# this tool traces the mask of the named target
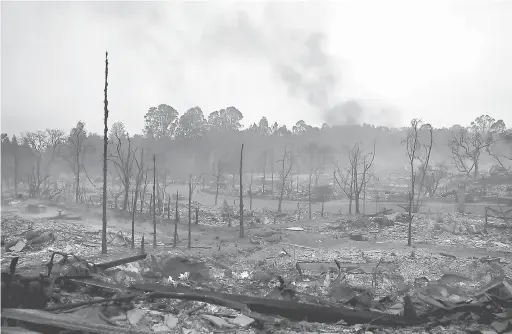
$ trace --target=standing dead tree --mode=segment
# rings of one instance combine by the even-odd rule
[[[188,207],[188,248],[191,248],[191,229],[192,223],[191,225],[192,217],[192,200],[193,194],[197,186],[200,182],[202,178],[203,174],[202,173],[199,177],[195,178],[191,175],[189,175],[188,188],[189,188]]]
[[[351,169],[346,170],[344,173],[341,170],[338,161],[334,161],[334,165],[333,176],[334,180],[342,192],[346,195],[349,200],[349,214],[352,214],[352,206],[354,190],[353,174],[353,170]]]
[[[124,191],[124,196],[122,208],[123,212],[127,210],[129,194],[133,176],[132,171],[137,149],[132,148],[131,138],[127,132],[123,139],[116,131],[114,134],[115,138],[114,140],[115,144],[115,152],[109,152],[108,158],[114,165],[117,174],[123,185]]]
[[[61,156],[68,164],[75,174],[75,198],[76,202],[79,202],[80,190],[80,176],[83,169],[83,164],[84,156],[91,151],[92,147],[87,144],[87,134],[85,128],[85,122],[79,121],[75,127],[71,131],[63,147],[63,153]]]
[[[179,193],[177,190],[176,194],[175,211],[175,225],[174,236],[173,247],[175,248],[177,247],[178,237],[178,232],[179,214],[179,207],[178,209],[179,201]]]
[[[38,131],[36,132],[32,132],[26,133],[22,135],[22,139],[27,143],[32,150],[34,154],[35,158],[35,167],[33,168],[32,175],[29,175],[29,183],[30,195],[36,196],[39,195],[40,190],[40,186],[42,182],[41,170],[42,158],[47,146],[47,133],[43,131]]]
[[[452,154],[452,163],[458,171],[466,173],[469,177],[473,171],[475,179],[478,174],[479,162],[480,156],[482,152],[488,145],[479,134],[472,135],[467,128],[462,128],[451,138],[448,144]]]
[[[253,195],[252,189],[253,183],[253,170],[251,170],[249,186],[248,194],[249,194],[250,205],[250,209],[252,212]]]
[[[149,172],[147,170],[143,172],[143,182],[144,186],[143,186],[141,191],[140,192],[140,213],[142,213],[144,207],[147,190],[147,186],[149,185],[150,179],[148,179]]]
[[[241,145],[240,156],[240,166],[239,170],[240,188],[240,192],[239,196],[240,200],[240,207],[239,205],[240,211],[240,235],[239,233],[240,238],[244,238],[244,217],[243,206],[244,208],[243,201],[243,152],[244,144]]]
[[[425,182],[426,184],[426,189],[425,194],[429,194],[428,195],[431,199],[434,198],[435,194],[436,194],[441,180],[447,176],[447,169],[445,165],[443,164],[437,164],[434,168],[434,170],[429,174],[427,174],[428,178]]]
[[[420,188],[421,188],[426,173],[432,147],[433,139],[432,126],[429,124],[422,124],[422,121],[418,119],[413,119],[411,122],[411,126],[403,143],[406,145],[406,153],[408,158],[408,162],[410,170],[411,182],[411,186],[409,194],[408,205],[409,224],[408,225],[408,246],[412,246],[412,224],[413,214],[419,210],[419,200],[420,190],[418,193],[418,198],[415,205],[414,203],[416,178],[415,166],[418,162],[424,164],[424,172],[420,184]],[[422,145],[420,137],[420,130],[427,128],[430,135],[430,139],[428,144]],[[422,152],[424,152],[425,156],[422,156]]]
[[[41,195],[41,185],[45,184],[44,191],[47,191],[48,185],[45,181],[49,179],[50,175],[50,170],[52,165],[59,153],[61,146],[64,141],[64,132],[57,129],[47,129],[44,131],[31,132],[24,134],[23,139],[26,141],[33,152],[35,157],[35,167],[30,178],[32,182],[29,182],[31,190],[32,189],[33,195]]]
[[[497,120],[487,115],[478,116],[467,128],[461,128],[449,141],[448,145],[452,153],[452,163],[457,170],[470,176],[472,171],[474,179],[478,176],[479,170],[479,163],[481,155],[484,151],[489,152],[489,148],[495,144],[498,138],[494,134],[501,133],[505,130],[505,123],[501,120]]]
[[[365,188],[370,179],[369,174],[369,170],[373,163],[375,156],[375,141],[374,146],[373,152],[368,153],[364,154],[361,148],[359,143],[356,143],[349,154],[349,158],[352,174],[353,187],[353,191],[355,202],[355,210],[356,214],[360,214],[360,203],[361,193]]]
[[[499,131],[493,134],[495,139],[486,149],[488,154],[493,157],[498,164],[504,171],[511,172],[512,170],[512,132],[507,133],[504,131]]]
[[[215,200],[215,204],[216,206],[218,202],[218,198],[220,183],[224,173],[225,167],[222,159],[223,158],[219,159],[215,168],[215,162],[212,167],[213,171],[213,174],[212,174],[215,178],[216,185]]]
[[[429,138],[427,143],[420,145],[423,149],[423,154],[420,153],[418,156],[418,160],[422,163],[421,177],[417,194],[416,201],[414,208],[414,211],[417,212],[419,211],[420,203],[420,198],[423,188],[425,184],[425,178],[428,172],[431,153],[433,145],[433,127],[429,124],[424,124],[420,128],[427,130],[429,134]]]
[[[152,203],[152,207],[153,227],[153,237],[154,235],[153,242],[153,247],[155,248],[157,247],[156,228],[156,209],[155,205],[156,185],[156,156],[154,153],[153,158],[153,186]]]
[[[266,174],[266,169],[268,152],[266,149],[263,153],[262,159],[263,161],[263,169],[262,186],[262,195],[266,194],[265,193]]]
[[[107,253],[107,216],[106,212],[107,200],[107,161],[108,139],[108,126],[107,122],[108,118],[108,101],[107,97],[108,77],[108,51],[105,54],[105,76],[104,99],[104,137],[103,168],[103,183],[102,218],[102,253],[105,254]]]
[[[279,173],[280,179],[280,194],[278,203],[278,207],[277,212],[281,212],[283,198],[285,190],[286,184],[287,179],[292,169],[293,165],[293,156],[291,150],[288,150],[288,144],[286,144],[284,150],[282,159],[278,160],[281,164],[281,172]],[[288,165],[288,168],[285,167]]]
[[[318,185],[318,179],[323,169],[324,150],[315,143],[311,142],[304,146],[301,150],[301,155],[307,167],[308,171],[308,184],[307,189],[308,195],[308,199],[309,219],[312,219],[312,189],[313,177],[315,177],[315,187],[319,186]],[[298,178],[296,184],[297,188],[297,192],[299,192],[299,183]]]
[[[140,164],[136,158],[135,157],[135,161],[138,169],[137,173],[135,177],[135,186],[133,202],[132,211],[132,249],[134,248],[135,232],[135,216],[138,197],[139,190],[144,172],[144,167],[143,163],[144,159],[144,151],[142,148],[140,158]]]

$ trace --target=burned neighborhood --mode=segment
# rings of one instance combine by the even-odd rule
[[[77,2],[2,2],[1,255],[1,332],[10,333],[512,333],[512,323],[512,66],[504,55],[512,56],[512,49],[503,46],[512,31],[512,8],[508,2],[454,2],[450,5],[366,1],[390,20],[378,17],[358,2]]]

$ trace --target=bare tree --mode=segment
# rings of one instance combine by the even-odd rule
[[[156,156],[154,153],[153,158],[153,184],[152,205],[152,211],[154,235],[153,245],[155,249],[157,247],[156,228],[156,209],[155,205],[156,185]]]
[[[461,128],[450,140],[448,145],[452,153],[452,163],[457,170],[466,173],[469,177],[473,171],[475,179],[478,173],[478,164],[481,153],[485,149],[487,145],[479,135],[473,136],[471,134],[467,128]]]
[[[63,147],[63,153],[61,156],[68,164],[75,174],[75,199],[77,203],[79,201],[80,187],[80,175],[83,168],[83,160],[85,155],[91,151],[92,147],[87,144],[87,134],[85,128],[85,122],[79,121],[76,126],[71,131]]]
[[[412,246],[412,226],[413,212],[417,212],[419,209],[419,191],[418,194],[418,198],[415,205],[414,201],[415,193],[416,175],[414,167],[417,162],[423,163],[425,170],[425,174],[424,172],[420,184],[421,189],[429,161],[433,140],[432,127],[429,123],[423,125],[421,120],[417,119],[413,119],[411,122],[411,127],[408,132],[405,140],[403,141],[406,145],[406,150],[411,176],[411,186],[409,195],[408,206],[409,223],[408,226],[408,246]],[[423,128],[427,128],[430,135],[430,139],[428,144],[422,145],[420,138],[420,130]],[[425,154],[422,159],[422,153]]]
[[[135,154],[137,150],[132,147],[131,138],[127,132],[124,137],[117,132],[114,132],[115,152],[109,152],[109,156],[108,158],[114,165],[116,172],[119,177],[124,188],[124,196],[122,210],[127,210],[129,191],[131,186],[133,174],[132,173],[133,166],[135,159]]]
[[[426,129],[429,134],[429,139],[427,143],[420,145],[423,149],[423,155],[419,153],[417,158],[422,164],[421,178],[418,191],[415,205],[414,210],[415,212],[419,211],[420,203],[420,198],[425,181],[425,176],[428,174],[430,158],[433,145],[433,127],[429,124],[424,124],[420,129]]]
[[[511,172],[512,170],[512,132],[507,133],[504,129],[497,129],[492,135],[494,139],[491,143],[487,148],[487,153],[495,159],[498,164],[504,171]]]
[[[33,195],[37,196],[39,193],[41,181],[41,170],[42,158],[47,146],[47,133],[43,131],[38,131],[36,132],[29,132],[22,135],[22,139],[27,142],[30,147],[34,153],[35,157],[35,167],[31,177],[29,177],[29,184],[34,184],[31,187],[35,193]]]
[[[107,161],[108,139],[108,127],[107,123],[108,117],[108,101],[107,97],[108,77],[108,51],[105,54],[105,76],[104,99],[104,138],[103,145],[104,143],[103,162],[103,192],[102,215],[102,253],[105,254],[107,253],[107,216],[106,212],[107,198]]]
[[[148,179],[148,177],[149,173],[147,169],[144,173],[143,171],[144,176],[143,177],[143,182],[144,186],[142,188],[140,196],[141,197],[140,202],[140,213],[142,213],[145,202],[145,196],[147,192],[147,186],[149,185],[150,179]]]
[[[249,186],[249,192],[248,190],[250,202],[250,210],[252,211],[253,194],[252,192],[253,178],[253,170],[251,170]]]
[[[244,209],[243,200],[243,152],[244,144],[241,145],[240,158],[240,166],[239,170],[240,186],[240,192],[239,196],[240,200],[240,207],[239,205],[240,211],[240,235],[239,233],[240,238],[244,238],[244,214],[243,207]]]
[[[215,162],[212,167],[213,171],[213,176],[215,177],[216,185],[215,201],[215,205],[217,205],[220,182],[223,176],[225,168],[224,164],[221,157],[217,163],[217,167],[215,169]]]
[[[503,131],[505,126],[502,120],[497,121],[493,118],[487,115],[483,115],[475,119],[468,128],[461,128],[449,141],[448,145],[452,153],[452,163],[458,171],[465,173],[470,176],[473,171],[473,178],[477,178],[479,171],[479,163],[481,155],[484,151],[490,151],[489,148],[494,145],[497,139],[492,133]]]
[[[14,161],[14,187],[15,195],[17,198],[18,194],[18,155],[19,147],[16,136],[14,134],[12,138],[12,142]]]
[[[368,153],[364,154],[361,148],[359,143],[355,144],[349,155],[350,166],[351,164],[353,186],[355,202],[355,208],[356,214],[360,214],[360,206],[359,204],[361,191],[365,188],[370,179],[368,176],[368,172],[372,165],[375,157],[375,141],[374,146],[373,152]]]
[[[274,152],[272,149],[270,152],[270,161],[272,162],[271,165],[271,192],[270,196],[272,200],[273,199],[274,189],[274,173],[275,163],[276,163],[274,159]]]
[[[49,178],[50,169],[55,159],[58,155],[59,151],[64,140],[64,132],[57,129],[46,129],[45,131],[29,132],[24,134],[23,138],[32,150],[35,157],[35,167],[30,178],[31,180],[30,185],[34,196],[41,195],[41,186]]]
[[[315,176],[315,187],[318,186],[318,180],[320,172],[323,167],[323,151],[315,142],[309,142],[306,146],[302,148],[301,153],[302,158],[303,158],[308,169],[308,185],[307,189],[308,193],[308,197],[309,219],[312,219],[312,186],[313,176]],[[299,182],[297,176],[297,192],[299,192]]]
[[[262,156],[263,164],[263,170],[262,187],[262,193],[264,196],[265,192],[266,174],[266,170],[267,160],[268,152],[266,149],[263,153],[263,158]]]
[[[135,216],[139,190],[141,184],[144,171],[143,169],[144,167],[143,163],[144,155],[144,151],[142,148],[140,158],[140,163],[138,162],[136,158],[135,157],[135,161],[137,165],[138,170],[135,179],[135,186],[133,202],[132,211],[132,249],[134,248],[135,232]]]
[[[188,209],[188,248],[191,248],[191,229],[192,211],[191,213],[192,207],[192,199],[193,193],[199,183],[200,182],[203,175],[201,174],[200,176],[194,179],[192,175],[189,175],[188,187],[189,187]]]
[[[338,161],[334,161],[334,167],[333,176],[336,183],[342,192],[346,195],[349,200],[349,214],[352,214],[352,205],[354,190],[353,173],[353,169],[351,168],[347,170],[343,173],[340,168]]]
[[[445,165],[443,164],[437,164],[434,169],[430,175],[426,174],[428,175],[428,179],[426,182],[426,190],[425,194],[428,194],[430,198],[434,198],[435,194],[436,194],[441,180],[447,176],[447,169]]]
[[[292,169],[293,165],[293,157],[292,152],[288,150],[288,144],[286,144],[284,150],[283,156],[282,159],[281,159],[276,162],[281,162],[281,166],[282,166],[280,174],[279,173],[281,183],[280,186],[280,195],[278,203],[278,207],[277,212],[281,212],[283,198],[286,185],[286,181]],[[288,165],[288,168],[286,168],[286,165]]]
[[[177,190],[176,194],[175,211],[175,225],[174,236],[173,247],[175,248],[177,247],[178,237],[178,231],[179,213],[178,209],[179,201],[179,193]]]

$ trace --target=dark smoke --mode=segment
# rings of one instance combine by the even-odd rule
[[[326,122],[333,124],[357,123],[362,119],[363,109],[356,101],[349,101],[342,103],[338,93],[341,82],[340,72],[334,63],[332,57],[323,50],[327,38],[321,31],[306,31],[302,29],[284,28],[281,15],[273,4],[268,4],[264,12],[262,26],[257,26],[245,12],[239,12],[236,19],[222,19],[204,33],[203,40],[207,52],[212,56],[220,56],[232,53],[248,57],[257,57],[265,59],[269,62],[279,78],[286,86],[289,95],[305,101],[316,110],[322,113]]]
[[[362,117],[364,112],[362,105],[356,100],[350,100],[338,104],[328,110],[325,115],[325,119],[328,124],[345,124],[352,125],[357,124]]]

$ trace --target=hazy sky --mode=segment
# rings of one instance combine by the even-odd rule
[[[331,122],[365,122],[398,126],[406,124],[412,117],[420,117],[436,126],[448,126],[455,123],[467,124],[481,113],[504,119],[508,127],[512,124],[512,1],[385,0],[321,1],[231,2],[218,0],[207,2],[24,2],[1,2],[1,130],[10,134],[46,128],[60,128],[68,130],[79,120],[86,121],[89,131],[101,132],[103,107],[104,51],[109,51],[109,123],[123,121],[130,132],[141,132],[143,117],[148,108],[163,103],[171,105],[181,113],[196,105],[202,108],[206,116],[213,111],[233,105],[243,112],[245,126],[265,116],[271,121],[291,125],[300,119],[318,125],[327,120]],[[350,100],[358,100],[364,111],[359,115],[354,105]]]

